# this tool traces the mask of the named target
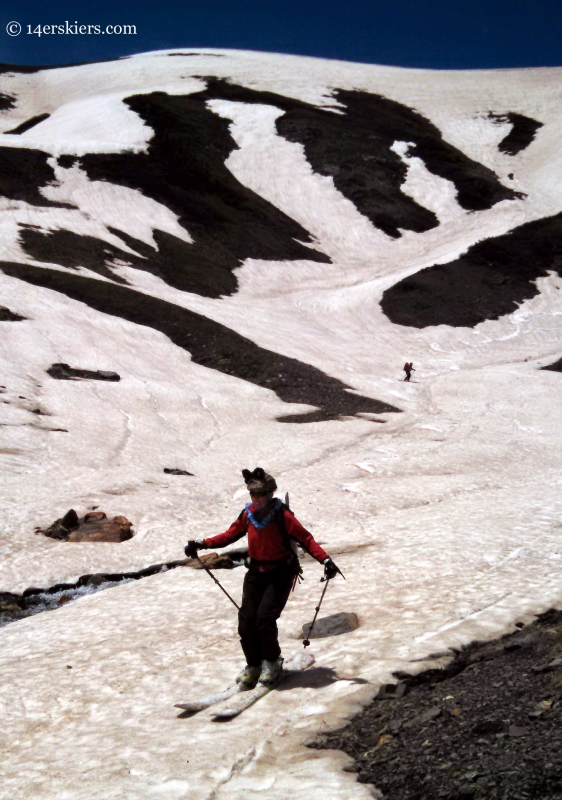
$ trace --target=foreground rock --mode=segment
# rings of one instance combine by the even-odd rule
[[[344,750],[356,761],[347,770],[357,772],[359,781],[374,784],[386,800],[421,800],[473,798],[479,800],[561,800],[562,790],[562,611],[550,611],[522,630],[498,641],[472,645],[460,652],[446,668],[429,670],[416,676],[399,673],[398,690],[391,692],[386,686],[378,698],[344,729],[335,732],[312,746]]]
[[[37,529],[36,532],[61,541],[80,542],[105,542],[120,543],[133,537],[132,523],[126,517],[119,515],[109,520],[104,512],[92,511],[80,519],[74,509],[70,509],[64,517],[57,520],[46,530]]]

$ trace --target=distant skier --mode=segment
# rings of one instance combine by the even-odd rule
[[[239,614],[239,634],[247,664],[235,680],[249,689],[259,681],[267,686],[275,683],[282,671],[281,651],[278,641],[277,622],[285,606],[300,569],[298,558],[290,542],[298,542],[305,550],[325,567],[325,576],[331,580],[341,571],[284,504],[272,496],[277,486],[274,478],[258,467],[251,472],[245,468],[242,473],[251,498],[237,519],[226,532],[203,540],[190,540],[185,550],[187,556],[196,557],[198,550],[225,546],[239,540],[247,533],[250,566],[244,580],[242,602]]]
[[[411,372],[416,371],[413,367],[413,362],[406,362],[403,368],[403,370],[406,374],[404,380],[404,381],[409,382],[411,377]]]

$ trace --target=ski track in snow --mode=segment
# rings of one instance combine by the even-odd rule
[[[454,184],[431,173],[405,139],[391,146],[408,169],[402,191],[436,214],[441,224],[421,234],[408,231],[395,241],[374,227],[327,177],[313,172],[300,145],[285,140],[274,127],[279,108],[213,99],[208,107],[229,122],[236,145],[225,163],[235,178],[303,226],[333,262],[248,260],[237,269],[238,291],[219,300],[176,290],[157,276],[122,264],[113,270],[138,290],[212,318],[266,348],[316,366],[362,393],[399,406],[404,413],[379,415],[383,425],[361,417],[300,425],[276,423],[276,417],[310,408],[281,402],[274,392],[198,364],[160,332],[94,311],[57,293],[0,274],[0,303],[27,320],[0,323],[0,464],[1,468],[0,592],[52,585],[93,572],[125,572],[182,556],[186,540],[224,531],[246,502],[240,470],[262,464],[277,477],[280,497],[288,490],[296,515],[335,558],[348,580],[330,582],[321,615],[353,610],[361,626],[348,635],[312,641],[317,663],[300,683],[275,691],[228,724],[211,723],[204,715],[177,720],[174,703],[223,690],[242,664],[233,609],[203,571],[178,569],[121,585],[0,629],[0,704],[5,742],[0,743],[0,799],[88,800],[92,797],[249,800],[266,792],[272,800],[364,799],[374,792],[342,769],[348,758],[341,752],[305,749],[304,741],[345,722],[398,670],[415,672],[428,667],[427,655],[511,631],[513,623],[562,603],[562,524],[559,374],[538,369],[562,357],[562,279],[555,273],[537,280],[539,293],[510,314],[469,328],[410,328],[391,324],[379,306],[384,290],[424,267],[453,260],[476,242],[562,210],[559,69],[435,73],[248,52],[204,51],[187,59],[156,52],[104,64],[0,75],[0,92],[16,98],[15,107],[0,112],[0,130],[9,130],[42,113],[51,116],[22,134],[0,134],[0,147],[37,148],[49,154],[56,182],[40,189],[45,200],[75,207],[36,206],[21,199],[0,199],[1,259],[31,263],[17,236],[24,224],[96,237],[125,251],[135,252],[118,231],[154,248],[156,229],[189,242],[196,238],[170,209],[130,188],[90,179],[76,164],[62,167],[55,156],[147,151],[153,131],[122,100],[139,92],[195,93],[205,88],[204,75],[227,77],[237,84],[329,107],[333,88],[374,92],[413,108],[439,127],[445,139],[526,197],[470,213],[458,206]],[[131,518],[136,535],[123,545],[59,543],[33,534],[73,507],[81,514],[93,507]],[[320,594],[320,566],[304,557],[305,580],[291,597],[279,626],[285,656],[302,649],[301,626],[311,620]],[[522,114],[543,124],[528,147],[511,157],[497,149],[510,127],[490,121],[488,112]],[[52,380],[44,371],[56,362],[119,372],[120,383]],[[217,573],[228,592],[239,597],[244,569]],[[406,358],[416,367],[411,384],[400,381]],[[163,467],[186,468],[194,477],[166,476]],[[84,267],[81,274],[108,281]]]

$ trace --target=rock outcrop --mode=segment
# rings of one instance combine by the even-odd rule
[[[193,476],[193,473],[191,473],[185,470],[177,468],[164,468],[163,471],[164,473],[172,475],[176,475]]]
[[[120,381],[119,374],[111,371],[97,370],[89,370],[70,367],[67,363],[53,363],[46,371],[51,377],[60,380],[67,380],[84,379],[110,381]]]

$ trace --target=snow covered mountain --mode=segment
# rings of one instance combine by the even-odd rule
[[[223,531],[246,500],[240,470],[264,465],[289,492],[297,515],[335,558],[349,580],[330,584],[325,613],[352,611],[360,617],[358,631],[313,643],[320,671],[290,691],[277,693],[226,727],[201,719],[177,720],[171,706],[198,687],[198,695],[225,687],[239,662],[235,619],[206,574],[178,569],[94,595],[1,629],[4,718],[10,733],[0,798],[92,797],[250,798],[266,788],[271,798],[367,798],[371,791],[341,771],[344,755],[302,748],[303,741],[352,714],[394,670],[421,669],[428,654],[509,629],[516,620],[562,603],[559,399],[562,349],[562,218],[561,69],[540,69],[457,73],[399,69],[249,52],[188,50],[150,53],[111,62],[50,69],[4,67],[0,75],[0,454],[1,465],[0,592],[52,586],[94,572],[124,572],[179,558],[187,539]],[[81,514],[94,507],[130,518],[137,533],[122,545],[61,543],[33,534],[73,507]],[[305,559],[306,582],[292,597],[280,624],[284,653],[302,647],[297,635],[318,601],[319,566]],[[80,370],[118,372],[120,381],[58,380],[47,370],[60,362]],[[228,591],[239,594],[243,569],[223,574]],[[413,382],[401,382],[403,361],[414,361]],[[189,471],[190,477],[164,474],[169,467]]]

